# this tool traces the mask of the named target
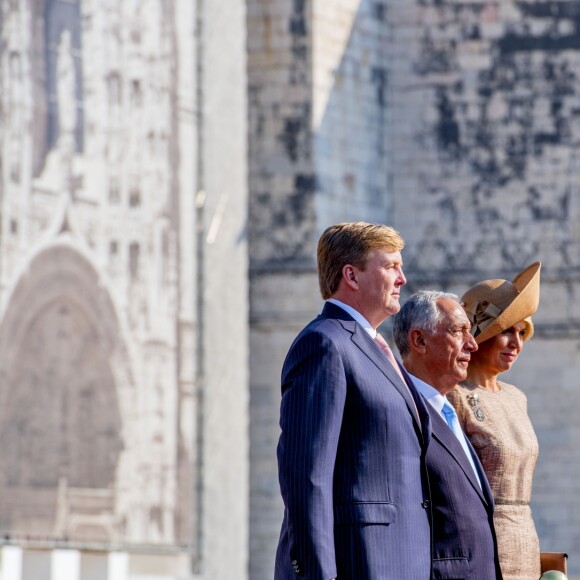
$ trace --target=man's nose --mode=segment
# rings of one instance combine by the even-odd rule
[[[399,275],[397,279],[398,284],[401,285],[405,285],[407,281],[403,271],[402,269],[399,269]]]
[[[474,352],[478,350],[478,345],[474,337],[470,334],[469,333],[469,337],[466,342],[466,349],[471,352]]]

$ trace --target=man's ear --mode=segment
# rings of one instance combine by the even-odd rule
[[[354,290],[358,290],[359,286],[358,281],[358,272],[357,268],[352,265],[348,264],[343,267],[342,272],[342,276],[344,281],[350,288]]]
[[[420,353],[424,353],[426,349],[426,344],[424,332],[423,330],[414,328],[409,331],[408,338],[410,339],[408,340],[410,348],[415,351]]]

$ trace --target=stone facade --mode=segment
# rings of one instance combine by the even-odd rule
[[[184,338],[175,331],[181,326],[191,329],[192,321],[180,317],[179,231],[193,227],[177,213],[180,194],[173,181],[175,124],[170,110],[175,90],[172,21],[167,13],[164,28],[143,27],[142,19],[162,17],[153,7],[139,12],[125,3],[103,11],[95,3],[40,2],[3,3],[2,52],[3,89],[1,294],[2,306],[2,434],[11,451],[2,457],[2,526],[7,533],[27,532],[96,539],[170,543],[186,539],[188,531],[177,515],[178,449],[191,456],[191,443],[182,439],[189,426],[178,423],[183,388],[176,379],[182,374],[176,354]]]
[[[19,538],[39,538],[48,543],[123,547],[161,553],[164,548],[189,554],[190,572],[207,578],[244,577],[247,566],[247,372],[246,115],[243,1],[233,0],[210,6],[182,0],[99,2],[90,0],[17,0],[1,3],[0,17],[0,433],[6,450],[0,459],[0,533],[17,543]]]
[[[276,469],[280,366],[293,337],[320,309],[314,258],[317,237],[328,224],[357,219],[394,224],[408,241],[404,256],[410,291],[425,286],[461,291],[479,278],[513,275],[535,258],[543,261],[542,298],[534,337],[509,378],[525,389],[542,451],[535,478],[534,512],[543,548],[569,551],[572,571],[580,574],[580,540],[575,488],[580,462],[576,421],[579,321],[580,210],[576,84],[580,63],[580,2],[499,2],[436,0],[144,0],[8,0],[0,6],[0,431],[5,451],[0,458],[0,532],[106,545],[111,542],[187,550],[193,576],[270,579],[282,512]]]
[[[577,89],[575,80],[580,70],[580,2],[560,2],[423,2],[414,5],[392,4],[389,16],[393,27],[393,56],[396,63],[389,72],[392,119],[390,134],[394,143],[392,183],[394,222],[408,242],[405,258],[412,289],[420,287],[443,287],[460,293],[470,284],[485,278],[510,278],[537,258],[543,262],[541,303],[535,319],[536,333],[507,379],[524,389],[540,445],[540,457],[534,480],[533,507],[542,549],[569,552],[572,574],[580,574],[580,539],[574,487],[580,473],[579,429],[573,415],[580,400],[574,378],[580,369],[580,312],[577,299],[580,264],[580,192],[578,188]]]
[[[250,196],[251,316],[251,567],[252,579],[270,578],[282,508],[278,497],[274,456],[278,436],[279,372],[286,351],[295,334],[320,308],[314,265],[316,239],[325,226],[338,221],[362,219],[393,224],[408,242],[403,254],[409,282],[406,293],[421,288],[444,288],[461,293],[469,284],[490,277],[510,277],[537,258],[543,261],[541,305],[536,320],[536,334],[508,379],[525,389],[542,451],[535,476],[534,511],[543,549],[569,551],[572,573],[580,573],[575,484],[580,463],[575,412],[580,396],[575,388],[580,342],[577,295],[580,249],[580,195],[578,191],[576,78],[580,64],[579,2],[522,2],[361,0],[272,2],[249,0]]]
[[[386,12],[378,5],[356,0],[275,2],[252,0],[248,4],[248,71],[250,168],[251,404],[250,578],[261,579],[271,578],[281,516],[275,456],[278,435],[279,383],[280,369],[289,345],[301,328],[321,309],[315,270],[316,241],[324,228],[331,223],[354,219],[389,221],[391,197],[386,195],[391,172],[388,135],[387,76],[384,56],[391,32],[385,24]]]

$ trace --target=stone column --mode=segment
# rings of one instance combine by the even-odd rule
[[[0,553],[0,577],[4,580],[21,580],[22,576],[23,556],[23,552],[22,548],[15,546],[2,546]]]
[[[129,554],[125,552],[82,552],[80,562],[80,580],[128,580],[129,576]]]
[[[235,576],[240,580],[247,579],[248,540],[248,317],[247,172],[245,30],[245,2],[240,0],[201,1],[203,11],[199,51],[202,62],[200,74],[202,86],[199,186],[205,193],[204,207],[198,218],[201,267],[197,273],[202,277],[203,293],[199,308],[203,347],[198,364],[203,364],[199,387],[202,392],[200,403],[203,407],[200,430],[203,449],[203,480],[199,507],[202,526],[201,569],[197,570],[204,577],[219,580]]]
[[[51,580],[81,580],[80,571],[81,553],[77,550],[65,549],[54,549],[51,553]]]
[[[50,550],[32,550],[24,549],[22,559],[22,571],[21,580],[52,580],[52,558]]]

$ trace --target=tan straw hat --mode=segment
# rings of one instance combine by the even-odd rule
[[[495,279],[482,281],[471,288],[462,296],[461,302],[472,325],[471,332],[479,344],[493,337],[521,321],[526,321],[526,328],[523,339],[528,340],[533,334],[533,326],[530,316],[536,312],[539,302],[540,262],[534,262],[517,275],[512,282],[501,279]]]

